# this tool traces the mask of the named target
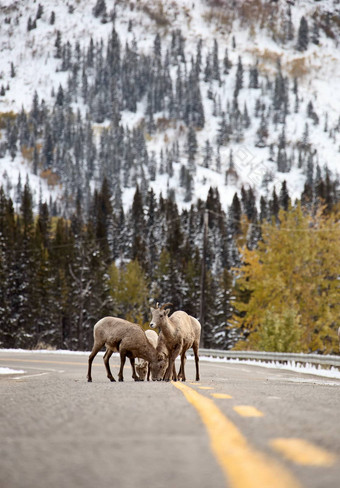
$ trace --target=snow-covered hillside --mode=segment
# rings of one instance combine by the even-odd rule
[[[204,125],[195,129],[197,141],[191,200],[181,182],[181,169],[188,166],[188,125],[181,120],[173,121],[164,110],[153,113],[156,130],[144,132],[148,156],[155,155],[157,169],[155,179],[146,174],[147,185],[163,195],[173,188],[179,206],[187,206],[198,197],[205,199],[210,185],[218,188],[225,209],[242,185],[251,185],[258,195],[271,193],[275,185],[278,191],[286,179],[291,197],[299,197],[311,167],[314,175],[327,166],[333,178],[337,178],[340,166],[340,53],[339,49],[340,3],[335,0],[317,2],[312,0],[268,2],[181,0],[152,2],[148,1],[46,0],[42,2],[27,0],[2,0],[0,8],[0,114],[31,110],[35,91],[50,111],[56,105],[56,95],[60,86],[66,90],[71,70],[62,70],[60,57],[56,57],[56,40],[59,31],[64,47],[69,42],[74,52],[78,43],[80,52],[85,53],[91,41],[107,44],[114,26],[119,38],[122,52],[135,43],[139,56],[149,56],[154,52],[156,34],[160,38],[162,64],[173,47],[174,40],[182,39],[185,62],[170,63],[169,71],[174,91],[180,63],[182,74],[190,71],[198,56],[198,44],[201,40],[199,85],[204,113]],[[62,198],[64,189],[62,176],[58,185],[48,186],[43,159],[34,175],[32,161],[17,144],[15,155],[5,145],[1,151],[0,166],[0,182],[14,198],[19,175],[23,185],[28,174],[37,199]],[[148,101],[145,94],[138,102],[135,112],[124,108],[120,111],[120,125],[133,131],[147,117]],[[284,118],[271,108],[280,71],[287,95]],[[161,155],[179,142],[179,157],[173,161],[171,172],[161,171]],[[302,50],[297,48],[302,16],[308,21],[308,47]],[[233,127],[227,142],[220,143],[218,137],[224,113]],[[220,80],[206,74],[208,58],[217,54]],[[71,107],[85,118],[89,108],[79,95],[72,99]],[[132,184],[122,185],[122,202],[129,207],[135,189]],[[98,147],[102,128],[110,126],[111,120],[92,122]],[[240,59],[243,67],[243,83],[235,98],[235,86]],[[277,170],[281,148],[287,163],[284,171]],[[0,143],[6,138],[6,123],[0,121]],[[251,71],[257,69],[258,83],[250,83]],[[91,185],[98,185],[101,172],[97,169]],[[259,142],[259,129],[263,120],[267,123]],[[242,122],[235,120],[235,112],[242,116]],[[230,67],[225,69],[226,51]],[[305,159],[301,160],[302,143]],[[245,123],[245,110],[250,120]]]

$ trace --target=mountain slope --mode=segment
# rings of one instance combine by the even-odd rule
[[[291,197],[299,197],[306,183],[324,175],[324,167],[328,168],[333,178],[337,178],[340,158],[339,123],[340,94],[338,88],[340,79],[339,28],[339,7],[337,1],[263,2],[198,1],[189,6],[185,0],[170,2],[115,2],[46,0],[40,7],[38,2],[4,0],[0,9],[0,112],[7,115],[1,117],[1,137],[0,181],[15,200],[19,172],[23,181],[28,173],[37,199],[58,199],[61,211],[72,193],[80,189],[85,193],[100,185],[103,175],[112,182],[115,197],[120,194],[124,207],[130,207],[136,182],[144,189],[152,187],[156,193],[172,193],[181,207],[187,207],[198,197],[205,199],[210,185],[218,188],[223,206],[229,205],[235,192],[243,185],[250,185],[258,196],[269,194],[286,179]],[[30,151],[20,141],[20,129],[15,151],[11,150],[9,133],[16,132],[8,127],[9,113],[31,112],[35,91],[48,112],[71,108],[75,118],[78,110],[85,128],[85,120],[90,120],[95,151],[93,172],[82,170],[85,164],[72,145],[63,152],[54,134],[52,157],[47,160],[43,150],[46,145],[47,124],[52,125],[51,120],[44,120],[34,137],[28,136]],[[116,108],[123,140],[122,152],[115,156],[108,150],[118,133],[113,117],[98,116],[97,102],[106,92],[98,83],[98,55],[104,52],[104,60],[114,32],[118,39],[120,58]],[[145,159],[134,155],[125,170],[127,148],[137,137],[133,130],[140,130],[144,135]],[[76,77],[82,88],[70,94],[68,102],[58,106],[58,91],[70,92],[70,80],[76,66],[80,67]],[[130,106],[126,83],[136,87],[139,78],[149,83],[137,90],[135,106]],[[87,81],[97,92],[90,102],[83,97],[82,70],[86,73]],[[104,143],[108,160],[117,158],[118,163],[104,170],[100,153]],[[159,104],[156,92],[160,79],[170,84],[162,99]],[[303,35],[300,31],[302,16],[308,23],[308,46],[303,46]],[[94,67],[86,65],[92,38],[94,47]],[[195,105],[198,98],[205,119],[199,122]],[[38,147],[39,161],[34,172],[32,150]],[[190,126],[194,132],[192,153],[190,147]],[[61,56],[55,43],[60,35]],[[69,47],[71,60],[66,64],[66,54]],[[130,71],[125,79],[123,67]],[[135,74],[130,66],[139,66]],[[58,149],[63,155],[57,160]],[[138,153],[138,144],[132,149]],[[180,99],[180,88],[184,94]]]

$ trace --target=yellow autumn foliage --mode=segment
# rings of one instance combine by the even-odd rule
[[[315,351],[330,353],[339,350],[336,331],[340,324],[340,229],[339,214],[324,215],[321,208],[315,216],[305,215],[300,205],[297,207],[279,213],[280,224],[266,222],[262,227],[262,240],[256,249],[250,250],[245,247],[241,249],[243,265],[237,271],[237,287],[239,300],[234,304],[239,313],[233,317],[233,325],[242,328],[250,333],[246,341],[239,341],[238,348],[273,350],[282,350],[283,342],[285,350],[307,352]],[[291,340],[283,339],[287,327],[289,323]],[[249,297],[248,301],[240,299],[241,295]]]
[[[143,270],[137,260],[134,260],[119,268],[113,263],[109,269],[109,277],[110,293],[115,305],[115,314],[132,322],[136,323],[143,324],[143,314],[147,308],[148,300],[148,283]]]

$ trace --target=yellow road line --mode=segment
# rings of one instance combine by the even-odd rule
[[[232,397],[232,396],[227,394],[221,393],[211,393],[211,394],[214,398],[221,399],[231,399]]]
[[[241,405],[239,406],[234,406],[233,408],[240,416],[247,417],[262,417],[264,414],[256,408],[252,406]]]
[[[215,389],[213,387],[203,386],[198,386],[199,389],[206,390],[211,390]]]
[[[329,452],[304,440],[296,438],[278,438],[273,440],[269,443],[274,449],[284,455],[288,459],[297,464],[313,466],[325,466],[325,467],[333,465],[336,461],[336,456]]]
[[[198,412],[208,432],[210,438],[212,450],[220,464],[227,479],[229,488],[297,488],[301,486],[290,473],[275,461],[252,448],[234,424],[224,416],[212,400],[200,394],[193,389],[179,382],[173,382],[174,386],[182,391],[189,403],[193,405]]]

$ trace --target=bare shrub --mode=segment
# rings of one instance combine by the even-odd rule
[[[40,177],[46,180],[47,180],[48,187],[49,186],[55,186],[59,184],[60,180],[60,179],[59,175],[55,173],[50,169],[46,169],[41,172]]]
[[[306,75],[309,71],[309,69],[306,64],[306,58],[302,56],[303,57],[296,58],[291,61],[287,63],[286,68],[289,74],[293,77],[300,78]]]
[[[144,13],[146,13],[150,18],[152,20],[156,22],[157,26],[162,27],[166,27],[170,25],[170,22],[166,15],[162,2],[159,2],[152,7],[150,6],[152,5],[143,5],[142,9]]]

